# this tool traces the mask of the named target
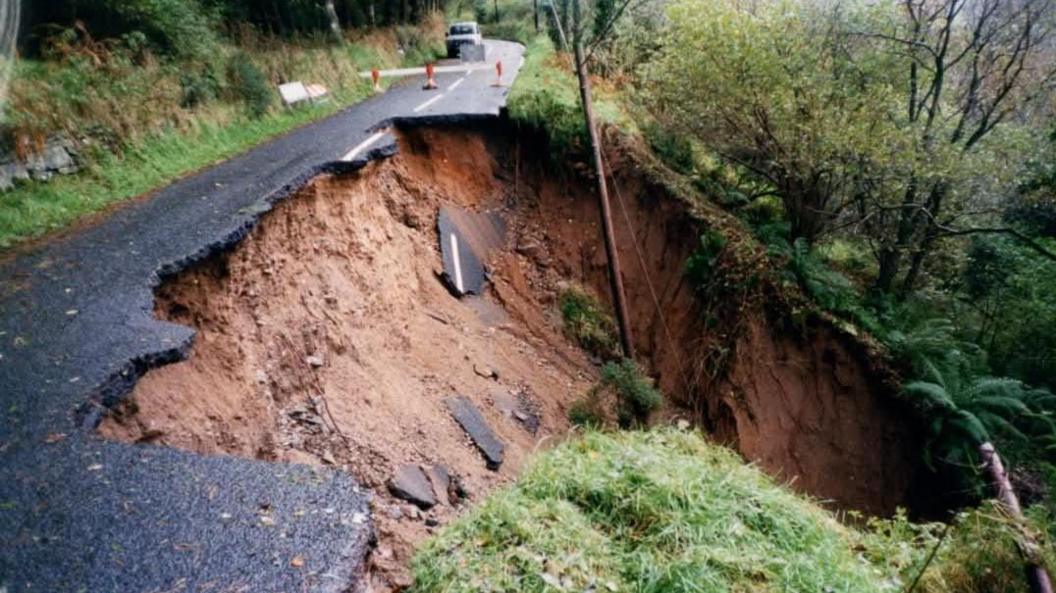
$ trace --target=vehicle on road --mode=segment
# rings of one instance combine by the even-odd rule
[[[459,58],[464,46],[483,46],[483,42],[479,26],[476,22],[467,21],[465,22],[458,22],[451,24],[446,39],[446,44],[447,56],[450,58]]]

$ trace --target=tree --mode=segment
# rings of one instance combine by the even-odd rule
[[[901,201],[873,211],[867,226],[877,245],[879,271],[874,288],[881,292],[890,293],[909,258],[899,292],[903,298],[915,289],[926,258],[943,238],[977,232],[964,222],[993,211],[987,204],[950,204],[972,175],[955,164],[981,162],[972,156],[990,149],[990,156],[1000,158],[1000,148],[983,146],[1033,102],[1049,90],[1056,79],[1056,66],[1049,46],[1054,28],[1053,0],[900,0],[900,12],[886,30],[862,31],[865,35],[884,41],[905,65],[903,126],[913,133],[916,158],[906,176]]]
[[[821,6],[804,0],[751,6],[732,0],[678,0],[668,9],[668,30],[660,37],[660,48],[642,73],[645,100],[661,123],[694,137],[723,158],[769,185],[782,202],[790,225],[790,242],[800,237],[813,244],[854,204],[859,193],[872,189],[861,173],[874,163],[899,159],[906,149],[891,116],[896,104],[894,71],[890,57],[878,52],[855,61],[840,30],[851,26],[842,21],[870,18],[869,11],[825,13]]]

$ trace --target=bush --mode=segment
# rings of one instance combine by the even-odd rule
[[[695,160],[692,146],[686,135],[673,133],[657,123],[651,122],[644,127],[644,135],[653,151],[662,162],[674,171],[684,175],[690,175],[694,172]]]
[[[584,349],[594,355],[604,359],[617,358],[619,351],[614,321],[594,296],[581,287],[569,287],[559,294],[559,306],[563,321],[565,333]]]
[[[572,405],[569,412],[569,419],[574,424],[587,427],[600,428],[619,426],[621,428],[641,427],[647,424],[651,414],[663,404],[662,394],[656,389],[652,380],[644,374],[639,366],[633,360],[625,359],[617,363],[611,361],[603,367],[600,381],[586,394]]]
[[[214,28],[216,24],[198,0],[95,0],[88,2],[69,0],[49,0],[55,4],[42,9],[39,18],[48,19],[40,22],[57,24],[61,26],[82,26],[99,38],[118,38],[126,34],[139,35],[146,39],[153,48],[165,54],[180,57],[206,57],[213,50],[217,42]]]
[[[194,108],[214,100],[219,96],[220,85],[212,67],[208,65],[198,71],[183,72],[180,76],[181,97],[180,106],[186,108]]]
[[[645,424],[651,414],[663,404],[662,394],[655,388],[653,380],[645,375],[640,367],[633,360],[624,359],[618,363],[608,362],[602,369],[601,386],[610,389],[616,393],[619,404],[618,409],[618,419],[621,427]]]
[[[700,236],[700,245],[686,260],[684,274],[696,290],[705,290],[711,283],[719,260],[727,243],[726,238],[718,231],[710,229]]]
[[[238,99],[244,103],[250,116],[254,118],[259,118],[266,114],[274,98],[271,87],[263,73],[246,54],[236,54],[229,64],[228,71],[228,79],[230,87]]]
[[[535,35],[533,27],[528,23],[522,21],[512,20],[503,20],[502,22],[486,25],[482,28],[485,37],[513,41],[526,45],[532,40]]]

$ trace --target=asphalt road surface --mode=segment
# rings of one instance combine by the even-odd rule
[[[380,130],[400,119],[453,120],[498,116],[508,89],[493,87],[495,72],[490,70],[439,73],[440,91],[423,91],[420,77],[163,189],[110,215],[106,220],[0,264],[0,593],[42,592],[131,593],[347,591],[355,585],[373,534],[368,492],[347,474],[305,466],[278,464],[221,456],[207,457],[161,447],[104,441],[93,432],[106,408],[123,398],[145,370],[185,356],[193,338],[192,329],[154,319],[152,290],[163,277],[237,243],[273,205],[323,171],[354,167],[396,151],[393,137]],[[488,61],[503,60],[507,88],[520,68],[522,46],[488,40]]]

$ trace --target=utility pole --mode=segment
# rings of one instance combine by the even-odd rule
[[[604,239],[609,268],[610,281],[620,334],[620,340],[624,357],[630,359],[635,358],[635,352],[627,309],[620,264],[615,242],[609,198],[598,133],[594,120],[592,105],[591,87],[584,56],[582,38],[584,29],[581,17],[580,0],[573,0],[573,40],[575,65],[579,82],[582,105],[588,131],[596,173]]]
[[[547,1],[556,27],[558,31],[561,44],[561,48],[563,51],[567,51],[568,45],[561,19],[554,3],[556,0],[544,0]]]

